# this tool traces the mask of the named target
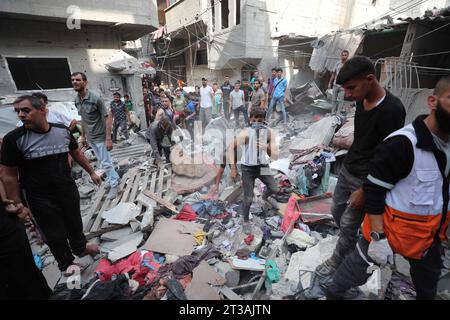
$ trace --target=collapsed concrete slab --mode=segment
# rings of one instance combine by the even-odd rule
[[[312,274],[318,265],[319,265],[329,258],[332,254],[336,245],[338,238],[337,236],[328,236],[328,237],[318,242],[315,246],[310,248],[305,251],[300,251],[293,254],[290,261],[288,268],[285,274],[285,278],[292,282],[296,285],[300,282],[303,288],[309,288],[311,283]]]

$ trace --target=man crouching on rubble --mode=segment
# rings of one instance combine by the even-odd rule
[[[164,138],[167,137],[169,143],[172,144],[171,136],[172,134],[172,125],[170,119],[162,115],[161,119],[153,122],[146,132],[146,137],[152,147],[153,155],[155,158],[155,164],[159,167],[164,166],[161,157],[163,151],[165,156],[167,163],[170,163],[170,146],[163,144]]]
[[[364,203],[364,197],[362,186],[368,175],[370,161],[374,154],[375,148],[390,134],[403,126],[406,114],[404,107],[400,100],[382,87],[377,80],[374,64],[367,57],[357,56],[347,61],[339,72],[336,84],[344,86],[346,97],[356,101],[354,141],[344,161],[333,196],[332,214],[336,223],[340,229],[340,235],[332,257],[317,267],[316,272],[317,276],[327,278],[334,273],[347,255],[354,250],[358,239],[357,231],[364,217],[362,210]]]
[[[95,184],[100,185],[102,180],[95,172],[79,149],[75,139],[66,126],[50,123],[46,120],[46,109],[35,96],[20,96],[14,103],[14,109],[23,125],[8,133],[3,140],[1,156],[1,167],[4,174],[2,178],[8,198],[13,201],[15,206],[20,207],[21,211],[18,215],[22,218],[29,216],[31,211],[46,239],[47,244],[56,260],[61,271],[65,271],[73,264],[74,258],[72,251],[76,256],[93,255],[98,254],[98,247],[94,245],[87,245],[87,241],[84,235],[80,210],[80,200],[77,187],[71,175],[71,171],[67,159],[68,154],[86,170]],[[27,206],[22,205],[19,186],[20,179],[20,186],[24,191]]]
[[[275,200],[269,201],[269,197],[279,191],[268,163],[266,155],[276,160],[278,156],[278,151],[275,145],[275,137],[272,130],[264,124],[265,118],[265,111],[257,107],[251,111],[250,118],[250,127],[243,130],[236,138],[229,148],[229,155],[231,170],[231,176],[234,180],[238,177],[236,161],[236,153],[238,146],[242,146],[241,168],[244,193],[244,200],[242,206],[242,213],[244,222],[243,227],[244,233],[249,234],[252,232],[249,220],[249,214],[254,194],[254,185],[257,178],[263,182],[267,187],[262,199],[268,202],[275,207]]]

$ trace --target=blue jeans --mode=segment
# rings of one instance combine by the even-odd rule
[[[112,161],[110,154],[107,150],[106,146],[104,142],[100,143],[89,143],[94,153],[101,164],[101,168],[105,170],[107,175],[106,182],[112,187],[117,187],[119,182],[119,176],[115,170]]]
[[[282,97],[273,97],[270,103],[269,107],[267,111],[267,122],[269,122],[271,118],[272,112],[274,107],[278,102],[280,105],[283,118],[284,124],[287,124],[287,114],[285,109],[284,100],[285,99],[284,96],[280,96]]]

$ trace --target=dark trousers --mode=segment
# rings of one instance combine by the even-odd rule
[[[223,101],[223,107],[224,115],[227,121],[231,120],[230,119],[229,106],[229,96],[224,96]]]
[[[249,123],[248,114],[247,108],[244,106],[240,106],[240,107],[233,110],[234,114],[235,122],[237,128],[238,126],[239,128],[240,124],[239,120],[240,112],[242,112],[244,116],[245,125],[247,125]]]
[[[241,165],[243,186],[244,192],[244,198],[242,206],[242,213],[244,221],[248,222],[249,218],[250,208],[253,201],[255,180],[258,179],[266,185],[266,190],[263,195],[263,199],[266,199],[273,194],[277,193],[279,189],[272,174],[271,175],[270,169],[267,165],[249,166]]]
[[[417,293],[416,300],[430,300],[435,299],[437,288],[437,284],[441,273],[442,263],[441,252],[442,254],[442,247],[440,243],[435,243],[421,260],[417,260],[409,259],[410,265],[410,272],[413,283]],[[365,284],[371,274],[367,273],[368,264],[361,256],[356,248],[351,254],[347,256],[337,270],[330,285],[327,287],[327,299],[342,299],[348,289]],[[369,242],[361,237],[358,243],[361,252],[370,263],[374,261],[367,255]]]
[[[340,234],[337,244],[330,261],[336,268],[343,261],[346,256],[352,252],[355,247],[358,240],[358,230],[364,218],[364,212],[361,210],[355,210],[347,206],[347,202],[351,194],[362,186],[363,180],[356,177],[350,174],[345,167],[342,167],[333,196],[332,214],[336,223],[340,229]]]
[[[113,142],[116,142],[117,140],[117,136],[119,127],[127,140],[129,138],[128,125],[126,120],[124,120],[122,121],[116,122],[116,120],[113,124]]]
[[[87,242],[84,234],[80,210],[80,197],[76,185],[65,187],[57,192],[52,196],[43,196],[27,193],[27,201],[31,211],[36,221],[46,238],[46,242],[55,258],[61,271],[65,271],[73,262],[74,258],[73,254],[79,256],[85,251]]]
[[[167,164],[168,163],[170,163],[170,147],[166,146],[162,146],[162,144],[160,143],[158,143],[158,151],[161,157],[163,151],[165,156]]]
[[[24,227],[21,221],[17,221],[17,231],[1,239],[0,252],[0,300],[40,300],[47,299],[51,296],[52,292],[47,283],[45,278],[41,272],[36,266],[34,260]]]

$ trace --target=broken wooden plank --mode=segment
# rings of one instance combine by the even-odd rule
[[[161,168],[159,172],[158,183],[158,188],[156,192],[155,192],[158,197],[162,197],[163,186],[164,180],[164,168]]]
[[[139,184],[141,183],[141,178],[142,178],[140,173],[137,173],[136,178],[133,185],[131,193],[129,197],[129,201],[127,202],[134,202],[136,200],[136,196],[138,188],[139,188]]]
[[[130,173],[130,176],[127,182],[127,185],[125,190],[120,201],[121,202],[128,202],[128,197],[129,195],[135,179],[137,175],[137,169],[132,169],[132,173]]]
[[[171,187],[171,183],[172,171],[172,167],[169,167],[168,172],[167,188],[168,189],[172,188]]]
[[[154,171],[152,174],[152,178],[150,188],[150,192],[154,193],[155,191],[156,183],[157,171]]]
[[[177,209],[174,205],[160,197],[154,193],[153,193],[148,190],[144,190],[143,193],[145,195],[162,205],[171,211],[177,214],[179,214],[178,210]]]
[[[97,197],[97,198],[94,202],[89,212],[83,219],[83,223],[84,227],[82,231],[87,232],[90,230],[93,223],[92,218],[97,211],[98,213],[98,209],[100,205],[106,190],[103,184],[98,192]]]
[[[139,190],[142,191],[147,189],[148,182],[150,174],[151,173],[147,171],[144,173],[144,177],[143,182],[140,186]],[[138,201],[137,204],[139,209],[142,211],[142,203]]]
[[[102,221],[102,214],[107,208],[110,205],[111,201],[111,200],[106,199],[103,204],[100,210],[99,211],[90,231],[90,232],[94,232],[98,230]]]
[[[113,199],[109,206],[104,210],[108,210],[114,207],[118,204],[120,200],[122,195],[121,193],[124,188],[128,178],[130,175],[130,171],[123,176],[121,180],[122,180],[119,186],[119,190],[118,191],[119,193],[115,199]],[[101,227],[103,230],[103,228],[107,228],[109,225],[109,223],[108,222],[104,220]]]

